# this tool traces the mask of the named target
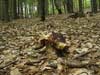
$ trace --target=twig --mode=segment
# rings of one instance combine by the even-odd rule
[[[72,62],[67,62],[66,65],[71,68],[81,68],[89,66],[100,66],[100,64],[93,63],[89,62],[90,63],[84,63],[71,61]]]
[[[95,52],[97,50],[93,50],[91,51],[89,49],[89,51],[79,54],[73,57],[72,59],[76,59],[85,55],[89,54],[90,52]]]
[[[0,69],[3,69],[13,64],[19,60],[15,60],[5,65],[1,66],[0,65]]]

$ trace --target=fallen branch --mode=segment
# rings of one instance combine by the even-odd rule
[[[17,62],[19,60],[15,60],[11,62],[2,66],[0,66],[0,69],[3,69]]]
[[[97,50],[93,50],[91,51],[89,49],[89,51],[79,54],[73,57],[72,59],[76,59],[85,55],[89,54],[90,52],[95,52]]]
[[[66,65],[71,68],[81,68],[89,66],[98,66],[99,68],[100,64],[92,63],[90,62],[86,63],[78,62],[70,61],[72,62],[67,62]]]

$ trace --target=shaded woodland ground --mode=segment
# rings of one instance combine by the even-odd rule
[[[35,18],[34,20],[32,19],[19,19],[11,22],[5,23],[0,23],[0,75],[100,75],[100,13],[86,19],[86,17],[78,18],[68,18],[67,20],[67,16],[63,15],[58,15],[47,17],[46,21],[42,22]],[[43,36],[44,34],[47,35],[52,32],[52,31],[63,34],[66,38],[66,43],[68,47],[69,45],[68,52],[62,57],[58,56],[55,51],[52,47],[46,47],[36,50],[33,48],[39,44],[39,39],[44,38]]]

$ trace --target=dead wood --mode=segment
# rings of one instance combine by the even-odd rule
[[[100,64],[93,63],[89,62],[87,63],[77,62],[71,61],[70,63],[70,61],[65,64],[70,68],[83,68],[89,66],[100,66]]]
[[[0,69],[2,69],[6,68],[11,65],[16,63],[18,60],[16,60],[9,62],[9,63],[2,66],[0,66]]]
[[[73,57],[72,59],[76,59],[80,57],[84,56],[92,52],[95,52],[97,50],[93,50],[91,51],[90,49],[89,51],[79,54]]]

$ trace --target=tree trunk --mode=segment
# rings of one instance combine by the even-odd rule
[[[0,20],[2,20],[2,0],[0,0]]]
[[[32,18],[33,14],[32,9],[32,5],[33,4],[29,5],[29,18]]]
[[[68,13],[73,13],[73,0],[66,0],[66,4]]]
[[[58,14],[62,14],[61,5],[61,0],[54,0],[55,5],[58,12]]]
[[[53,14],[55,14],[54,5],[54,0],[51,0],[52,10]]]
[[[79,12],[83,13],[83,0],[79,0]]]
[[[44,21],[45,19],[45,0],[42,0],[41,3],[41,21]]]
[[[24,2],[25,8],[25,9],[24,13],[25,11],[24,15],[26,16],[23,17],[27,18],[28,17],[28,13],[27,4],[28,3]]]
[[[3,21],[7,21],[8,23],[9,19],[9,15],[8,8],[9,4],[8,6],[9,2],[8,0],[2,0],[2,10],[1,11],[2,15],[2,19]]]
[[[41,21],[44,21],[45,19],[45,14],[46,16],[45,9],[45,0],[38,0],[38,13],[41,17]]]
[[[91,9],[93,13],[97,13],[97,1],[95,0],[91,0]]]
[[[48,12],[49,5],[48,0],[45,0],[45,15],[48,15],[49,11]]]
[[[65,0],[63,2],[64,11],[66,15],[67,10],[66,12],[66,7]]]
[[[17,7],[16,0],[13,0],[13,19],[17,19],[18,15],[17,14]]]
[[[20,18],[20,2],[21,1],[17,0],[17,17]]]
[[[37,5],[38,9],[38,14],[40,17],[41,11],[41,0],[38,0],[38,7]]]
[[[20,10],[21,14],[21,18],[23,18],[23,2],[21,2],[20,4],[21,12]]]
[[[100,0],[98,0],[99,4],[99,11],[100,9]]]

